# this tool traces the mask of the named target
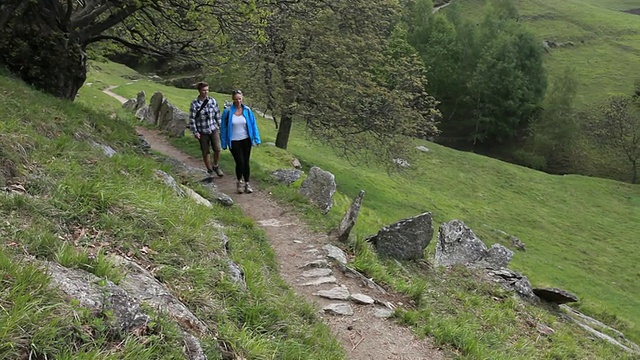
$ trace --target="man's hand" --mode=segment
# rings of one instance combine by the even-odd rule
[[[195,133],[194,136],[196,139],[200,139],[201,136],[200,133]]]

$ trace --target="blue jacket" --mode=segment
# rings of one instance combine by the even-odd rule
[[[231,149],[232,126],[231,121],[231,116],[236,110],[235,105],[232,105],[225,109],[222,115],[220,134],[222,148],[226,150],[227,146]],[[247,129],[252,145],[256,145],[261,144],[261,141],[255,117],[253,111],[246,105],[242,104],[243,114],[247,122]]]

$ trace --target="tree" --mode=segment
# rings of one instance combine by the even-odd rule
[[[578,128],[573,106],[573,102],[577,93],[578,85],[575,72],[569,68],[552,85],[546,94],[542,112],[531,121],[527,150],[530,151],[529,158],[536,157],[540,159],[535,167],[553,173],[565,173],[571,166],[571,150],[577,137]]]
[[[251,60],[263,80],[255,90],[264,106],[281,118],[276,143],[277,147],[286,148],[294,121],[303,124],[313,137],[330,145],[340,154],[351,158],[374,157],[387,158],[402,151],[405,147],[400,140],[402,135],[433,131],[435,120],[431,113],[435,104],[432,97],[427,96],[424,67],[415,53],[408,54],[392,47],[390,38],[395,27],[399,6],[396,0],[343,0],[331,2],[309,0],[303,2],[281,3],[272,10],[268,17],[265,43],[255,49]]]
[[[528,32],[518,29],[499,33],[485,48],[474,73],[468,84],[470,99],[470,103],[474,104],[474,113],[470,124],[472,128],[470,136],[474,143],[503,143],[515,137],[518,133],[527,128],[529,120],[540,110],[540,106],[546,89],[546,77],[543,67],[541,50],[535,38]]]
[[[73,99],[86,78],[86,48],[92,44],[102,41],[114,41],[136,52],[144,52],[164,61],[188,61],[196,63],[210,62],[213,55],[231,35],[258,35],[257,31],[250,30],[259,22],[259,13],[255,11],[257,0],[220,2],[205,0],[86,0],[80,1],[64,0],[4,0],[0,6],[0,61],[24,80],[43,90],[62,98]]]
[[[394,29],[389,38],[383,53],[383,64],[377,73],[380,86],[388,91],[391,97],[401,99],[399,107],[411,121],[407,121],[397,124],[400,130],[395,132],[412,137],[427,138],[439,133],[438,124],[442,114],[435,108],[440,102],[426,92],[429,85],[427,69],[416,51],[407,41],[407,29],[399,23]]]
[[[459,109],[461,95],[466,92],[463,79],[469,78],[469,71],[462,66],[462,50],[458,41],[458,35],[453,24],[443,14],[435,14],[427,25],[426,37],[421,40],[414,34],[408,36],[409,41],[420,53],[426,68],[429,81],[428,89],[433,95],[437,94],[437,98],[440,104],[439,109],[446,116],[441,128],[443,132],[450,131],[452,126],[457,126],[450,121]]]
[[[429,36],[430,30],[429,26],[431,21],[433,10],[433,4],[432,0],[408,0],[404,7],[405,9],[403,18],[403,22],[407,25],[407,40],[420,54],[425,49],[422,47],[427,45],[423,41]]]
[[[640,158],[640,101],[632,97],[624,96],[612,96],[609,100],[607,104],[602,106],[600,110],[598,119],[591,127],[591,132],[597,141],[602,145],[610,146],[620,152],[629,162],[631,166],[631,183],[638,183],[638,161]]]
[[[485,9],[483,19],[478,25],[463,20],[454,5],[447,10],[448,18],[438,14],[427,17],[406,17],[414,23],[408,25],[413,32],[408,35],[409,42],[418,50],[429,70],[430,92],[440,101],[444,121],[442,126],[443,138],[453,145],[463,146],[467,144],[487,147],[512,141],[527,128],[528,122],[539,110],[546,88],[546,76],[542,62],[542,52],[538,43],[532,35],[516,22],[517,10],[512,0],[492,0]],[[416,0],[416,5],[425,3],[429,0]]]

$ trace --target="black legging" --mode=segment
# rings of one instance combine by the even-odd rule
[[[243,177],[245,182],[249,182],[250,176],[250,166],[249,162],[251,150],[252,147],[250,138],[245,138],[247,139],[236,141],[232,141],[230,150],[233,157],[235,161],[236,166],[235,170],[236,174],[236,178],[239,180]]]

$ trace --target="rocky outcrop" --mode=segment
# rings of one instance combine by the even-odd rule
[[[488,280],[498,283],[506,289],[514,292],[527,302],[538,303],[539,299],[533,291],[533,287],[526,276],[506,268],[514,255],[514,252],[499,244],[494,244],[489,250],[468,226],[458,219],[445,223],[441,224],[438,234],[438,242],[436,246],[435,263],[444,266],[462,265],[481,269]]]
[[[199,319],[179,300],[173,296],[171,292],[150,273],[136,263],[120,256],[116,255],[112,256],[114,263],[127,270],[125,277],[121,280],[119,286],[139,302],[143,303],[150,306],[158,311],[166,313],[180,325],[183,329],[193,331],[202,335],[209,333],[210,331],[207,325]]]
[[[206,199],[201,195],[192,189],[184,185],[180,185],[181,188],[187,196],[193,200],[198,204],[209,208],[212,208],[213,206],[210,201]]]
[[[134,108],[132,109],[135,111],[136,111],[146,106],[146,95],[144,91],[139,91],[136,97],[136,103]]]
[[[430,242],[433,236],[434,230],[432,223],[432,215],[428,211],[414,217],[402,220],[380,229],[377,234],[367,239],[375,246],[377,251],[380,255],[402,260],[413,260],[422,258],[424,250]]]
[[[157,115],[157,127],[164,131],[170,136],[175,137],[180,137],[184,136],[185,128],[187,127],[189,115],[172,104],[165,98],[162,103],[159,111]]]
[[[165,132],[170,136],[175,137],[182,137],[188,124],[188,114],[179,109],[164,97],[161,92],[157,92],[152,96],[150,104],[146,106],[146,97],[144,92],[139,92],[136,99],[131,99],[123,104],[123,108],[131,110],[139,120],[143,121],[156,126]]]
[[[137,138],[138,141],[137,146],[143,153],[150,154],[151,146],[146,140],[142,134],[137,134],[138,137]]]
[[[566,318],[575,322],[584,330],[599,338],[630,352],[640,354],[640,347],[626,339],[623,334],[594,319],[590,318],[563,304],[578,301],[576,296],[564,290],[555,288],[533,288],[527,277],[511,270],[506,267],[513,256],[513,252],[497,244],[488,249],[465,224],[457,219],[441,225],[438,236],[438,243],[436,247],[436,263],[440,265],[463,265],[480,269],[487,280],[496,282],[505,288],[516,293],[523,299],[531,303],[539,303],[541,299],[549,303],[559,305],[566,314]],[[529,324],[535,327],[541,335],[553,335],[554,330],[533,320]],[[515,247],[524,251],[524,244],[518,239],[502,231],[497,231],[509,238]],[[609,334],[616,334],[615,338]]]
[[[512,251],[499,244],[495,244],[488,250],[485,245],[475,234],[475,233],[460,220],[453,220],[449,222],[441,224],[438,234],[438,241],[436,246],[435,261],[437,265],[447,266],[458,265],[485,267],[499,269],[507,266],[514,255]]]
[[[233,283],[239,286],[243,290],[247,290],[245,275],[244,271],[241,266],[229,258],[227,258],[227,263],[228,273]],[[212,227],[218,229],[217,239],[221,241],[222,248],[224,249],[224,255],[229,256],[231,251],[230,249],[229,240],[228,236],[223,232],[224,226],[216,221],[212,222]]]
[[[111,146],[93,141],[94,140],[89,140],[89,144],[90,143],[92,147],[102,150],[103,154],[108,157],[111,157],[117,154],[116,150],[114,150]]]
[[[211,181],[203,180],[201,183],[204,189],[208,191],[203,196],[207,199],[225,206],[230,206],[234,204],[233,199],[228,195],[220,191],[216,185]]]
[[[105,281],[90,273],[77,269],[70,269],[53,262],[46,262],[47,272],[51,278],[51,285],[60,290],[69,297],[78,301],[80,306],[90,309],[98,314],[108,312],[112,314],[112,319],[109,326],[118,331],[128,331],[147,326],[151,319],[141,308],[139,302],[120,287],[108,280]]]
[[[122,106],[123,108],[128,110],[135,111],[138,104],[136,99],[130,99],[128,100],[122,104]]]
[[[179,161],[168,158],[163,160],[163,162],[171,166],[173,171],[175,172],[177,176],[187,183],[196,182],[200,183],[206,191],[202,196],[209,201],[216,202],[225,206],[231,206],[234,202],[230,196],[220,191],[216,185],[213,182],[211,178],[207,176],[203,178],[205,176],[205,172],[201,169],[192,167]],[[172,182],[177,184],[176,180],[171,177],[171,180],[164,181],[173,188]],[[175,193],[181,196],[185,195],[183,190],[181,189]],[[166,176],[160,176],[164,178]]]
[[[411,166],[409,162],[407,160],[400,158],[394,158],[393,161],[397,166],[406,168]]]
[[[43,262],[51,279],[51,286],[61,291],[80,305],[93,311],[97,314],[110,315],[101,317],[109,320],[108,324],[116,333],[131,332],[141,329],[146,329],[152,319],[142,308],[141,304],[150,305],[160,311],[166,312],[175,319],[182,329],[181,333],[185,344],[184,350],[186,358],[190,360],[206,360],[203,349],[197,337],[190,333],[195,330],[202,335],[211,334],[206,325],[197,318],[161,284],[143,269],[127,260],[122,261],[129,269],[133,269],[134,274],[129,273],[118,286],[109,280],[102,279],[83,270],[66,268],[56,263],[50,262]],[[158,305],[169,304],[180,304],[180,306],[162,307]]]
[[[164,95],[160,92],[155,92],[152,96],[148,108],[148,112],[144,118],[149,124],[153,125],[157,125],[157,117],[160,111],[160,108],[164,100]]]
[[[323,248],[327,253],[328,258],[337,262],[340,264],[346,265],[347,263],[347,258],[345,253],[339,248],[335,246],[328,244],[323,247]]]
[[[562,304],[574,302],[577,302],[578,300],[577,296],[568,292],[568,291],[556,288],[534,288],[533,293],[537,295],[541,299],[547,302],[555,304]]]
[[[161,170],[155,170],[155,173],[157,177],[161,179],[164,183],[166,185],[172,189],[176,195],[180,197],[184,197],[186,195],[184,191],[172,176]]]
[[[296,169],[279,169],[274,171],[269,175],[273,178],[280,183],[287,185],[287,186],[294,182],[298,180],[304,172],[300,170]]]
[[[524,243],[517,237],[513,236],[509,236],[509,240],[511,241],[512,246],[513,246],[518,250],[522,251],[526,251],[526,247]]]
[[[347,242],[351,231],[355,225],[357,220],[364,196],[365,194],[364,190],[360,190],[359,194],[355,197],[350,207],[345,214],[338,228],[337,235],[339,241],[343,242]]]
[[[533,291],[532,286],[527,277],[523,275],[506,268],[500,269],[488,269],[485,273],[489,280],[499,284],[506,289],[514,292],[520,296],[523,299],[531,303],[537,303],[539,300]]]
[[[600,339],[619,347],[628,352],[636,355],[640,355],[640,346],[629,340],[619,331],[610,327],[603,323],[583,314],[576,310],[566,305],[560,305],[560,309],[564,312],[565,318],[576,323],[579,327]]]
[[[330,210],[333,204],[333,196],[336,190],[335,176],[331,173],[323,170],[315,166],[311,168],[308,177],[303,181],[299,190],[300,194],[306,197],[313,203],[319,207],[325,214]]]

